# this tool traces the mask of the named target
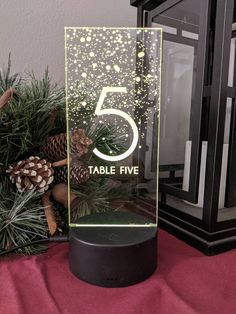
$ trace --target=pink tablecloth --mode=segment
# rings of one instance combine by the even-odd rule
[[[55,314],[59,313],[100,314],[150,314],[155,313],[166,314],[190,314],[194,313],[225,314],[236,314],[236,250],[213,257],[208,257],[163,231],[159,231],[159,266],[154,275],[144,282],[127,288],[111,289],[96,287],[80,281],[71,274],[68,268],[68,244],[55,244],[44,254],[35,257],[8,257],[0,260],[0,314]]]

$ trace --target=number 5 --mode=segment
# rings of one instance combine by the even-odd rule
[[[122,154],[115,156],[110,156],[102,153],[96,148],[93,150],[94,154],[104,160],[111,161],[119,161],[124,159],[128,157],[135,149],[137,145],[138,141],[138,129],[134,121],[129,115],[122,111],[117,109],[101,109],[105,98],[107,94],[107,93],[112,92],[123,93],[127,93],[127,91],[126,87],[103,87],[102,91],[100,96],[95,110],[95,114],[98,116],[105,115],[109,115],[111,114],[119,116],[123,118],[129,123],[131,128],[132,128],[133,134],[133,140],[130,146],[127,151]]]

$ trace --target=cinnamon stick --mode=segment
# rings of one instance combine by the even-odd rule
[[[44,209],[50,235],[56,234],[55,233],[57,229],[57,225],[55,217],[54,212],[51,201],[50,202],[50,198],[51,192],[49,191],[42,196],[42,201]]]

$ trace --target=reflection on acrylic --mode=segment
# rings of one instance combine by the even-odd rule
[[[97,218],[100,213],[107,212],[132,213],[136,215],[123,220],[111,221],[111,225],[155,225],[157,218],[157,179],[158,143],[160,92],[161,52],[161,29],[115,28],[65,28],[66,70],[68,139],[69,217],[71,226],[84,224],[84,217],[95,213]],[[94,224],[103,224],[97,220]]]

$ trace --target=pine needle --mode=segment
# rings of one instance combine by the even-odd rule
[[[0,196],[0,239],[1,249],[9,249],[9,248],[27,243],[39,238],[47,238],[47,226],[43,208],[40,202],[40,194],[33,191],[21,193],[15,193],[7,188],[1,187]],[[21,249],[20,253],[34,254],[46,249],[42,246],[30,246]]]
[[[0,69],[0,95],[4,93],[7,89],[11,87],[15,89],[16,89],[20,86],[21,82],[21,78],[20,78],[19,74],[15,74],[11,75],[11,55],[9,52],[8,63],[6,68]]]
[[[81,217],[95,213],[111,211],[115,210],[114,206],[112,206],[113,201],[122,200],[132,198],[132,186],[129,184],[116,185],[114,181],[110,179],[104,178],[102,179],[96,178],[88,180],[84,185],[81,185],[79,189],[72,189],[72,192],[76,194],[78,198],[75,208],[71,208],[71,222],[76,223]]]

